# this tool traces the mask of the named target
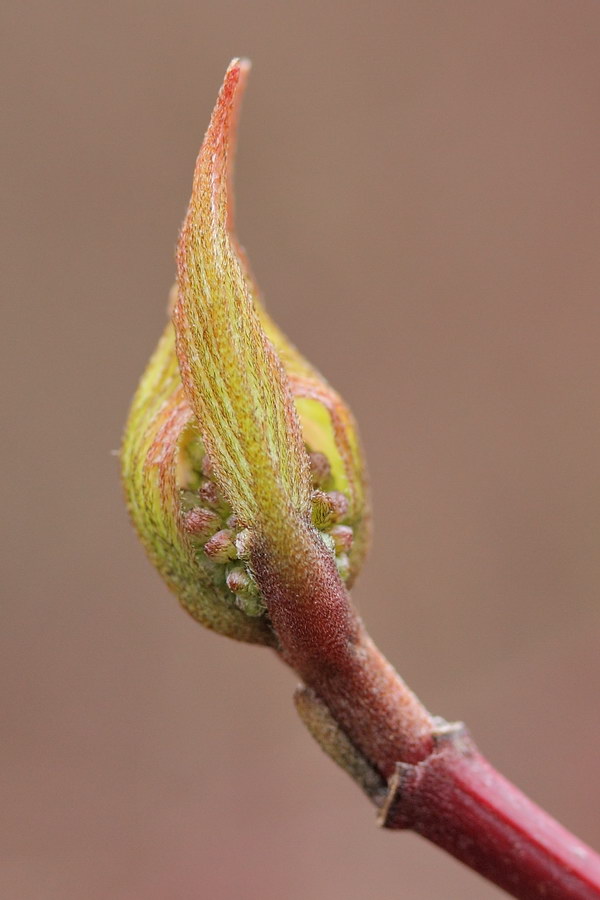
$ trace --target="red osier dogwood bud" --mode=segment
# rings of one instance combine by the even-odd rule
[[[179,240],[177,255],[177,285],[172,304],[172,317],[136,392],[125,433],[122,452],[123,477],[131,516],[154,564],[191,614],[203,624],[229,636],[262,643],[277,643],[251,570],[249,547],[257,535],[288,565],[302,566],[302,544],[310,533],[321,536],[323,548],[335,558],[341,578],[350,585],[359,570],[368,545],[370,519],[365,468],[353,417],[339,396],[286,339],[266,313],[233,231],[231,180],[238,109],[249,67],[246,61],[234,60],[228,69],[196,165],[191,199]]]

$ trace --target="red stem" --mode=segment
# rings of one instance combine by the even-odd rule
[[[382,824],[389,828],[409,828],[430,840],[514,896],[523,900],[542,897],[546,900],[589,900],[600,898],[600,857],[553,819],[492,767],[463,733],[455,739],[445,739],[425,761],[414,765],[400,763],[390,786],[389,798],[381,815]]]
[[[294,554],[283,560],[273,547],[257,538],[251,552],[251,565],[269,609],[270,618],[279,639],[281,657],[292,666],[326,706],[336,723],[369,765],[388,782],[389,791],[379,818],[386,828],[411,828],[521,900],[600,900],[600,857],[543,811],[500,774],[480,754],[464,730],[438,723],[427,711],[371,641],[337,575],[333,561],[311,529],[298,530],[299,543]]]
[[[272,624],[281,644],[281,655],[327,706],[335,720],[375,768],[387,779],[393,775],[397,761],[416,762],[427,757],[433,748],[434,720],[373,643],[351,604],[349,596],[339,578],[333,558],[313,531],[299,523],[297,531],[298,545],[295,556],[284,558],[257,535],[251,554],[252,567],[268,607]]]

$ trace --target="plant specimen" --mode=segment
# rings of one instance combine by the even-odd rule
[[[122,450],[123,477],[131,516],[150,557],[185,609],[202,624],[229,637],[269,646],[303,681],[295,699],[301,718],[326,752],[353,777],[375,804],[383,827],[416,830],[519,898],[600,898],[600,859],[508,782],[482,757],[463,725],[431,716],[373,644],[347,593],[360,569],[369,542],[370,510],[364,460],[353,415],[338,394],[289,342],[266,313],[247,262],[234,234],[231,180],[238,107],[250,64],[235,59],[228,69],[196,165],[191,199],[177,247],[177,284],[171,296],[171,319],[143,376],[132,405]]]

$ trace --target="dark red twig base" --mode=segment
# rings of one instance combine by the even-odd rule
[[[600,857],[526,797],[483,758],[465,731],[431,716],[370,639],[337,574],[333,560],[308,527],[296,554],[282,566],[272,548],[257,541],[251,551],[251,563],[280,643],[279,655],[292,667],[327,710],[347,741],[344,751],[321,744],[364,788],[366,783],[389,785],[386,799],[379,790],[367,791],[380,810],[380,823],[386,828],[411,829],[439,846],[520,900],[600,900]],[[346,762],[350,745],[364,766]],[[364,780],[365,767],[373,776]]]

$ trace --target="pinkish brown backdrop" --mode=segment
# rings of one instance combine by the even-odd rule
[[[361,424],[371,469],[376,515],[376,545],[354,596],[374,636],[433,712],[466,719],[482,748],[503,771],[589,842],[600,843],[598,752],[599,741],[600,323],[600,123],[600,4],[595,0],[403,0],[392,2],[65,2],[6,2],[0,11],[3,143],[3,482],[2,817],[0,895],[10,900],[358,900],[382,898],[484,900],[500,893],[415,836],[378,832],[370,805],[305,735],[291,704],[294,679],[269,653],[205,633],[184,615],[147,563],[125,516],[115,455],[132,390],[164,322],[176,237],[190,188],[193,163],[224,69],[233,55],[249,55],[255,65],[243,114],[237,185],[240,231],[275,317],[351,402]]]

